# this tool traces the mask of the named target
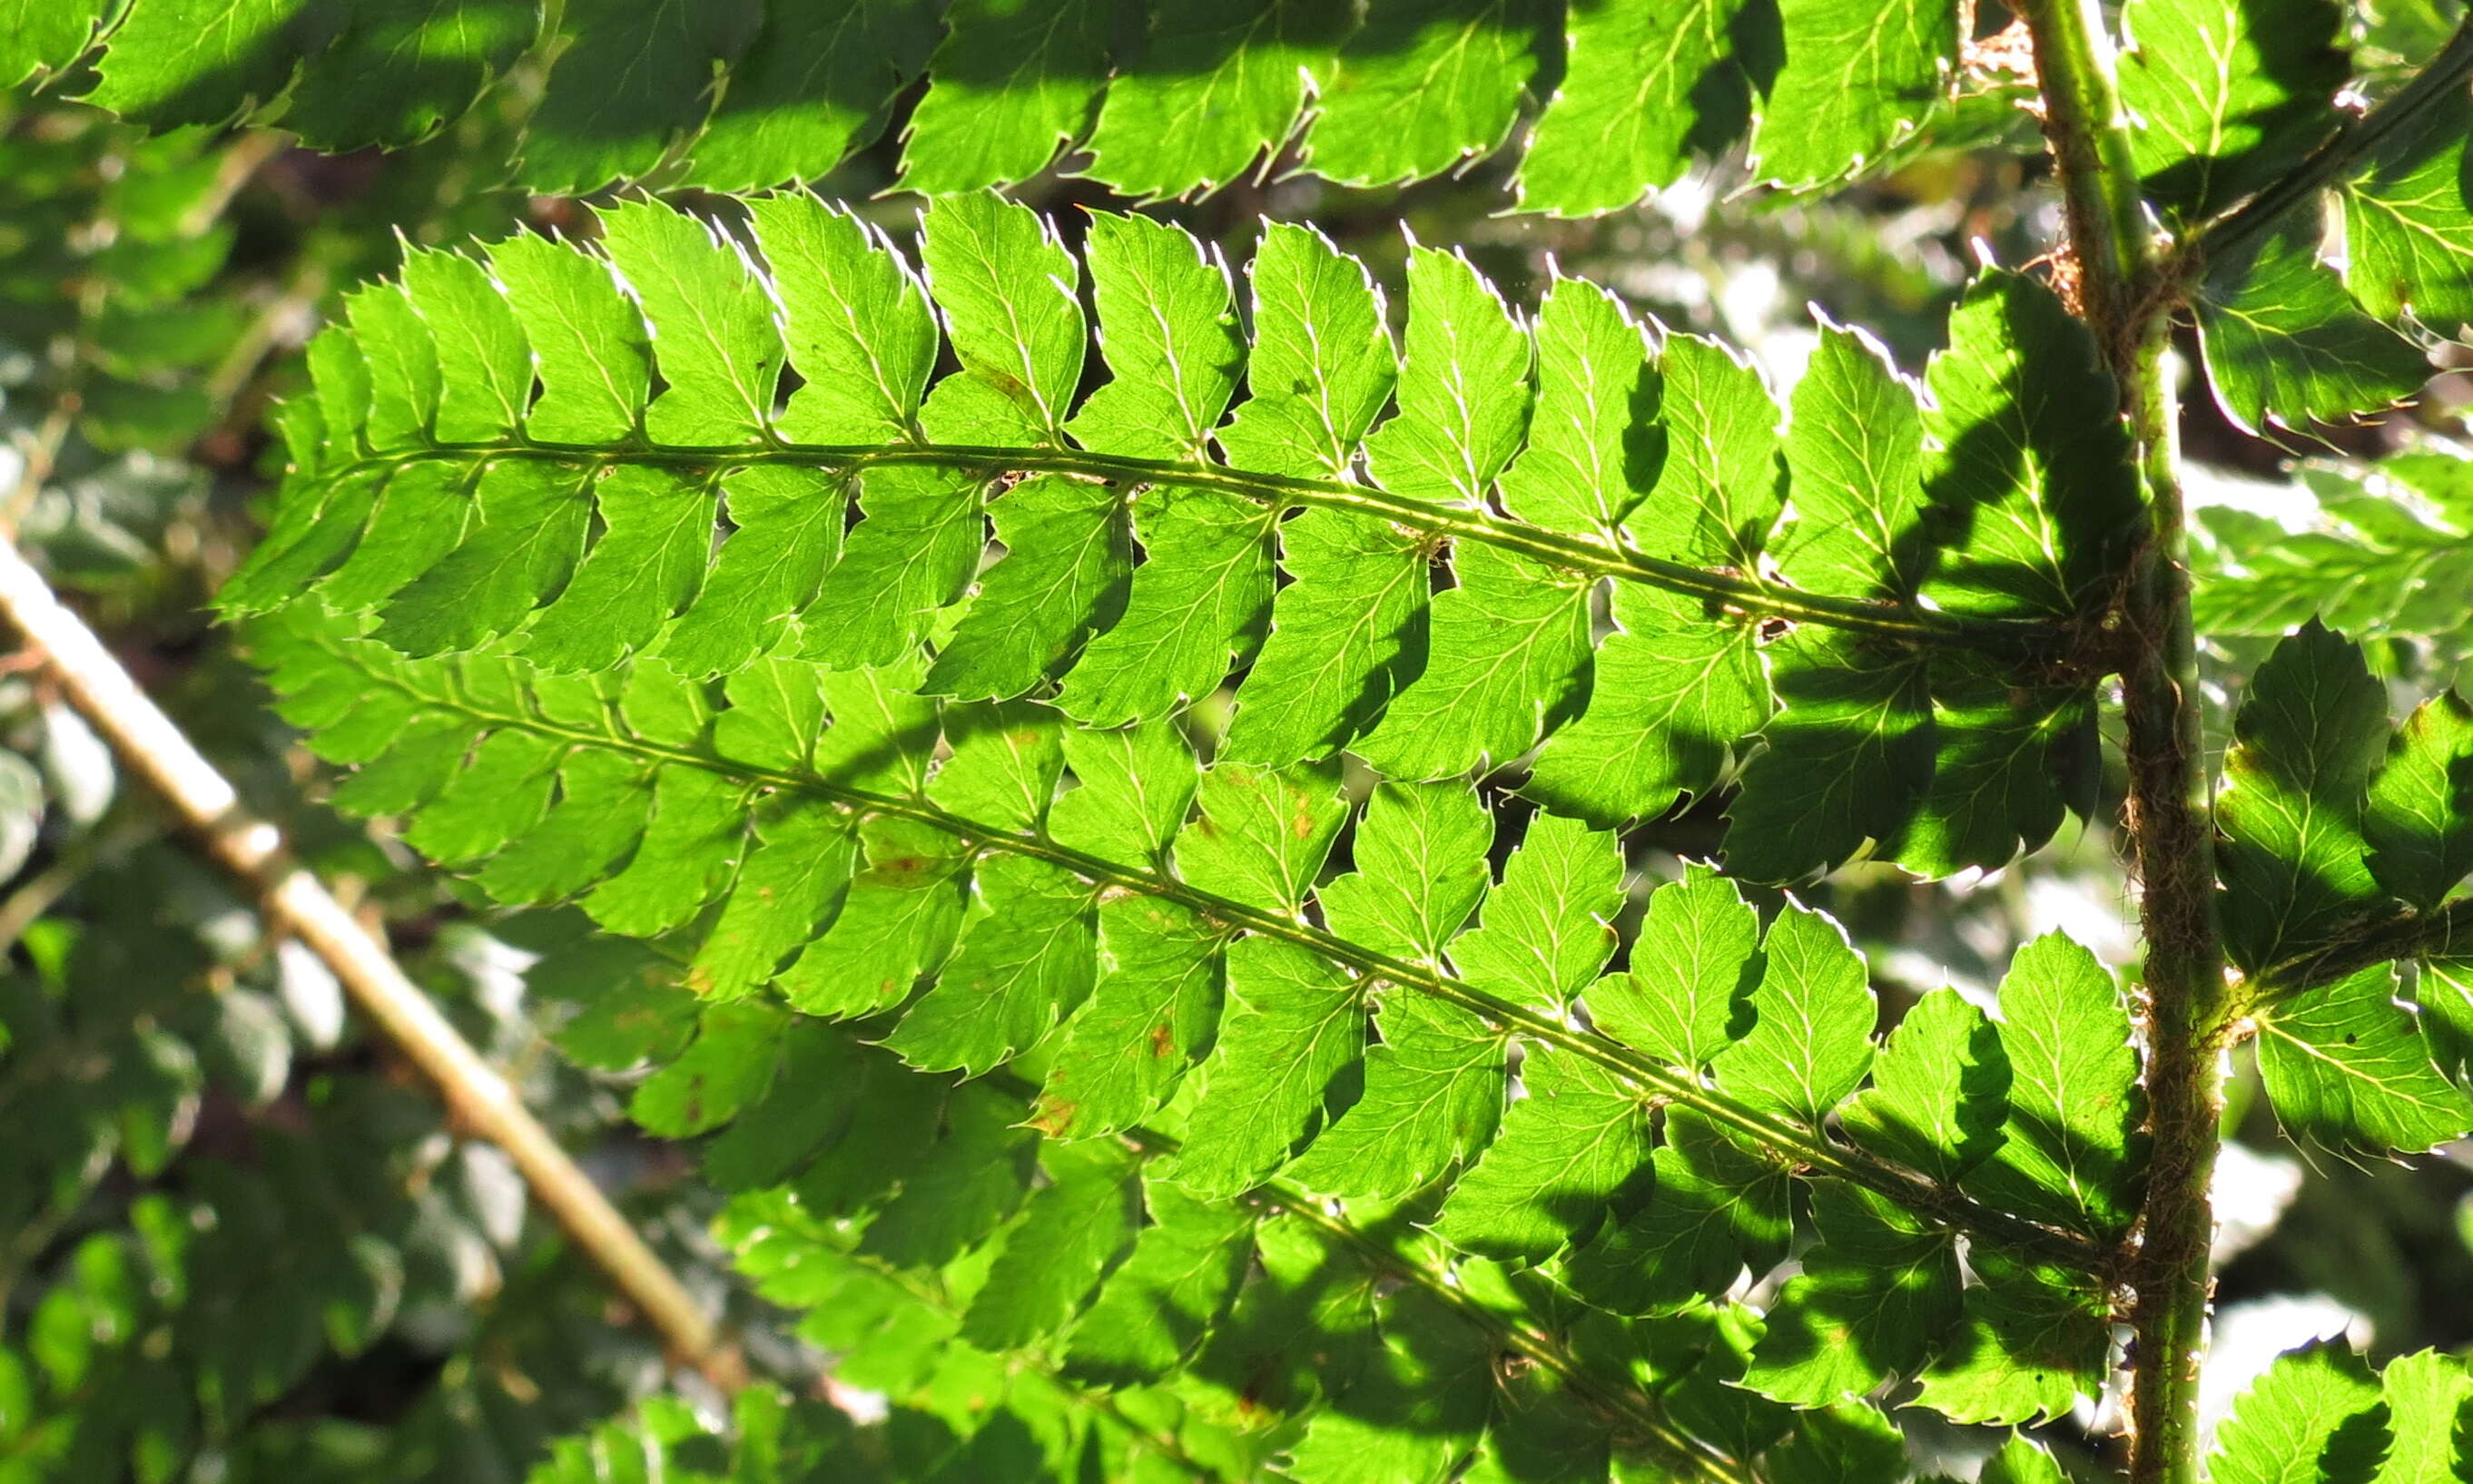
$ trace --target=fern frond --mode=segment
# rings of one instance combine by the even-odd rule
[[[707,1148],[707,1165],[747,1192],[724,1226],[744,1269],[774,1301],[808,1313],[804,1332],[841,1355],[837,1374],[907,1404],[932,1405],[940,1376],[1013,1376],[1007,1405],[1064,1409],[1068,1438],[1126,1417],[1153,1419],[1207,1477],[1215,1458],[1230,1477],[1251,1476],[1268,1453],[1286,1450],[1281,1472],[1309,1484],[1369,1476],[1441,1479],[1473,1454],[1521,1480],[1604,1476],[1608,1449],[1661,1477],[1734,1481],[1781,1476],[1798,1451],[1880,1428],[1854,1411],[1797,1414],[1738,1387],[1772,1349],[1745,1303],[1685,1298],[1641,1318],[1573,1305],[1573,1264],[1501,1264],[1417,1234],[1434,1216],[1431,1191],[1406,1201],[1319,1195],[1281,1179],[1234,1199],[1199,1197],[1176,1182],[1181,1140],[1142,1125],[1113,1140],[1041,1142],[991,1113],[1036,1091],[1005,1072],[953,1088],[810,1020],[775,1039],[738,1035],[739,1005],[707,1006],[698,1041],[643,1087],[708,1090],[700,1124],[727,1126]],[[2035,1336],[2001,1333],[2004,1359],[1969,1342],[1977,1376],[2005,1377],[2011,1397],[1957,1416],[2048,1416],[2019,1387],[2066,1396],[2102,1358],[2101,1304]],[[1770,1332],[1798,1328],[1815,1309],[1799,1299],[1770,1304]],[[576,981],[588,1005],[608,996],[612,967],[597,950],[595,970]],[[1877,1355],[1889,1336],[1861,1321],[1844,1343]],[[822,1123],[804,1113],[821,1100],[843,1111]],[[628,1023],[655,1022],[628,992]],[[1556,1096],[1540,1064],[1531,1098]],[[1905,1477],[1893,1456],[1866,1478]],[[740,1151],[761,1148],[774,1158],[751,1167]],[[535,971],[564,978],[555,957]]]
[[[867,1454],[847,1413],[826,1401],[793,1400],[772,1386],[757,1385],[732,1399],[726,1433],[684,1400],[666,1395],[646,1398],[627,1416],[551,1442],[545,1457],[525,1475],[526,1484],[606,1484],[614,1479],[645,1476],[702,1484],[801,1484],[829,1476],[864,1484],[876,1484],[894,1477]]]
[[[1753,736],[1766,739],[1736,803],[1738,870],[1778,880],[1839,863],[1873,840],[1925,874],[1999,864],[2057,827],[2067,795],[2056,778],[2091,735],[2091,675],[2071,660],[2071,634],[2109,598],[2101,573],[2136,522],[2108,387],[2077,323],[2026,279],[1988,278],[1958,315],[1956,347],[1931,368],[1931,413],[1858,337],[1838,334],[1796,395],[1805,410],[1786,438],[1757,372],[1717,345],[1673,335],[1659,352],[1598,289],[1557,283],[1531,335],[1457,256],[1413,253],[1405,358],[1397,358],[1364,271],[1305,228],[1273,225],[1253,268],[1253,347],[1239,343],[1225,272],[1182,232],[1132,219],[1097,218],[1086,243],[1113,378],[1075,406],[1089,350],[1072,259],[1030,212],[974,196],[930,208],[924,261],[960,371],[928,385],[939,338],[926,289],[870,228],[803,197],[756,203],[754,232],[773,271],[665,207],[627,204],[605,218],[607,262],[530,239],[500,245],[489,263],[419,253],[399,283],[368,288],[313,356],[318,395],[291,414],[301,461],[260,551],[223,594],[228,610],[260,611],[309,586],[328,608],[377,614],[376,637],[414,656],[479,650],[511,634],[536,664],[586,673],[643,653],[708,676],[772,653],[882,669],[932,635],[934,663],[907,684],[963,700],[1044,695],[1086,725],[1155,720],[1241,671],[1227,757],[1275,768],[1352,748],[1400,778],[1438,778],[1535,756],[1529,790],[1552,806],[1605,825],[1655,815],[1723,781]],[[1837,411],[1878,411],[1863,447],[1836,447]],[[1595,643],[1590,611],[1609,588],[1615,630]],[[1253,394],[1221,422],[1241,375]]]
[[[2340,479],[2333,470],[2312,470],[2308,481],[2321,495],[2317,516],[2302,531],[2291,532],[2265,517],[2222,506],[2202,512],[2201,575],[2194,599],[2199,632],[2215,635],[2278,637],[2314,616],[2347,634],[2444,639],[2473,602],[2473,462],[2442,448],[2426,448],[2382,461],[2357,477]]]
[[[1750,1376],[1782,1397],[1814,1403],[1916,1369],[1969,1325],[1992,1334],[2006,1311],[2062,1306],[2099,1359],[2105,1305],[2082,1281],[2047,1300],[2005,1296],[1981,1319],[1960,1293],[1955,1237],[2019,1254],[2022,1285],[2096,1267],[2136,1206],[2127,1007],[2083,950],[2055,945],[2022,963],[2016,1004],[2072,1006],[2056,1024],[2003,1027],[1931,1014],[1876,1056],[1864,966],[1827,919],[1792,906],[1764,932],[1731,887],[1700,874],[1654,895],[1629,973],[1603,975],[1620,872],[1611,837],[1541,815],[1495,885],[1485,866],[1494,827],[1466,785],[1382,785],[1357,820],[1327,774],[1220,763],[1197,775],[1188,753],[1151,733],[1073,733],[1038,706],[928,706],[874,673],[772,659],[731,677],[721,705],[652,659],[598,678],[548,675],[509,658],[413,660],[294,610],[255,634],[287,710],[331,758],[361,764],[338,802],[404,815],[417,844],[488,826],[479,882],[511,902],[575,897],[605,929],[675,942],[688,982],[767,1046],[781,1029],[759,989],[815,1016],[883,1017],[882,1043],[915,1067],[983,1074],[1009,1063],[1048,1069],[1030,1120],[1059,1138],[1125,1135],[1174,1109],[1180,1144],[1162,1176],[1201,1198],[1240,1198],[1276,1180],[1319,1197],[1376,1204],[1439,1198],[1442,1235],[1518,1265],[1553,1264],[1579,1297],[1622,1315],[1687,1308],[1782,1257],[1794,1181],[1851,1190],[1821,1236],[1853,1266],[1889,1231],[1947,1278],[1934,1305],[1869,1316],[1819,1283],[1775,1311]],[[1775,1356],[1836,1325],[1840,1371],[1813,1377]],[[728,1114],[724,1085],[697,1071],[690,1102],[705,1121]],[[1652,1200],[1639,1203],[1650,1109],[1664,1106]],[[510,808],[502,758],[530,748],[532,782]],[[1356,871],[1325,879],[1325,860],[1345,830]],[[2042,1192],[2016,1214],[1999,1202],[2023,1182]],[[1868,1074],[1875,1086],[1844,1112],[1845,1139],[1827,1127]],[[1948,1077],[1954,1037],[1973,1070]],[[1509,1095],[1513,1047],[1525,1098]]]
[[[1398,183],[1442,174],[1503,146],[1524,109],[1539,116],[1520,184],[1527,207],[1578,216],[1625,205],[1750,134],[1765,179],[1798,187],[1838,180],[1946,118],[1961,38],[1948,7],[1902,0],[1889,12],[1824,0],[1620,0],[1580,5],[1380,0],[1360,12],[1251,0],[1113,8],[1087,0],[868,0],[818,10],[780,0],[723,0],[687,12],[636,3],[579,7],[545,32],[538,7],[516,3],[384,9],[312,25],[277,0],[195,16],[172,0],[134,0],[108,30],[91,100],[157,128],[223,123],[256,108],[324,150],[406,144],[432,134],[502,84],[547,73],[526,117],[517,183],[539,193],[580,194],[677,161],[694,185],[738,191],[820,176],[883,132],[898,96],[924,75],[927,84],[904,130],[900,183],[923,193],[963,192],[1035,177],[1068,145],[1090,151],[1080,172],[1139,199],[1191,195],[1266,167],[1293,138],[1314,171],[1347,184]],[[100,15],[91,0],[61,0],[0,52],[5,80],[65,67],[85,51]],[[381,68],[395,85],[364,85]]]
[[[1446,1254],[1413,1238],[1408,1210],[1368,1202],[1362,1218],[1292,1187],[1267,1183],[1236,1201],[1199,1199],[1160,1176],[1179,1151],[1177,1138],[1137,1126],[1120,1138],[1044,1143],[1011,1117],[1037,1089],[1003,1072],[960,1086],[909,1070],[841,1030],[740,1004],[706,1007],[675,991],[611,994],[608,943],[586,943],[573,969],[555,953],[534,974],[550,993],[571,977],[587,1007],[588,1055],[605,1066],[675,1057],[641,1085],[636,1115],[671,1136],[719,1131],[705,1149],[706,1169],[741,1195],[722,1231],[761,1293],[807,1316],[802,1332],[837,1353],[839,1377],[935,1410],[940,1376],[1009,1374],[999,1407],[1066,1413],[1072,1452],[1095,1435],[1109,1454],[1158,1455],[1197,1477],[1246,1477],[1295,1428],[1279,1421],[1327,1406],[1364,1418],[1381,1390],[1382,1339],[1415,1333],[1477,1365],[1453,1408],[1496,1446],[1518,1448],[1557,1400],[1595,1432],[1606,1428],[1684,1478],[1740,1479],[1723,1455],[1683,1432],[1640,1379],[1604,1365],[1558,1328],[1525,1323],[1472,1289]],[[1538,1367],[1543,1383],[1495,1385],[1495,1355]],[[657,1028],[682,1005],[700,1025],[684,1047]],[[1438,1440],[1388,1438],[1371,1426],[1371,1447],[1436,1448]],[[619,971],[640,987],[649,953]],[[990,1409],[973,1407],[967,1428],[985,1426]],[[1669,1326],[1688,1339],[1693,1319]]]
[[[927,83],[904,123],[900,185],[934,195],[1026,181],[1060,160],[1138,201],[1199,194],[1290,159],[1348,185],[1394,184],[1443,174],[1496,152],[1515,154],[1518,207],[1575,217],[1620,209],[1744,142],[1755,180],[1789,191],[1827,186],[1942,142],[1973,145],[1991,133],[1969,117],[2007,111],[2006,88],[1964,69],[1957,11],[1931,0],[1387,0],[1333,12],[1276,0],[1158,0],[1123,11],[1095,0],[865,0],[817,11],[780,0],[716,0],[693,12],[617,0],[562,14],[550,29],[529,3],[399,7],[312,20],[299,0],[255,0],[201,16],[178,0],[57,0],[0,42],[0,77],[68,70],[104,32],[89,100],[159,130],[255,115],[328,150],[414,143],[499,93],[524,132],[514,174],[525,190],[573,196],[641,179],[739,192],[820,178],[882,133],[906,89]],[[2473,233],[2461,182],[2468,140],[2460,105],[2473,36],[2458,37],[2360,130],[2341,105],[2350,71],[2335,0],[2304,0],[2256,14],[2181,0],[2145,0],[2125,9],[2124,98],[2143,120],[2134,165],[2202,275],[2193,302],[2213,389],[2228,416],[2252,430],[2346,419],[2407,399],[2431,373],[2423,328],[2443,336],[2473,320]]]

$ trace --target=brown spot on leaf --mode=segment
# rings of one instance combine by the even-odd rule
[[[1061,1137],[1069,1124],[1076,1110],[1076,1104],[1043,1094],[1036,1105],[1028,1126],[1049,1137]]]

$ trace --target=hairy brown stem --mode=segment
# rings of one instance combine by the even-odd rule
[[[2039,0],[2026,8],[2044,94],[2046,130],[2057,166],[2085,312],[2113,369],[2139,448],[2149,527],[2128,564],[2122,590],[2123,683],[2130,845],[2137,872],[2145,943],[2146,1082],[2152,1153],[2132,1271],[2131,1477],[2135,1484],[2196,1484],[2199,1456],[2197,1401],[2211,1290],[2212,1177],[2220,1137],[2224,973],[2217,922],[2211,803],[2203,748],[2177,443],[2177,401],[2165,362],[2172,301],[2144,205],[2099,0]]]

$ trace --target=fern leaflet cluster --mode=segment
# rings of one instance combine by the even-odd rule
[[[1381,785],[1357,821],[1326,773],[1194,766],[1157,733],[1071,731],[1026,709],[958,706],[915,708],[872,724],[846,701],[829,727],[797,698],[880,682],[778,658],[732,677],[720,711],[657,660],[635,661],[623,680],[545,676],[513,659],[412,660],[306,627],[259,634],[288,711],[339,761],[367,760],[341,802],[409,817],[413,841],[444,860],[483,858],[483,887],[514,902],[575,893],[604,929],[661,940],[712,1010],[682,1062],[699,1079],[672,1134],[697,1133],[729,1107],[712,1066],[746,1095],[770,1065],[789,1009],[876,1025],[893,1081],[944,1096],[923,1072],[1045,1067],[1036,1098],[966,1082],[990,1129],[1027,1150],[1031,1125],[1065,1143],[1172,1136],[1161,1175],[1182,1200],[1244,1198],[1274,1179],[1309,1196],[1384,1209],[1413,1198],[1440,1203],[1432,1230],[1472,1258],[1551,1270],[1579,1301],[1619,1316],[1694,1308],[1786,1256],[1796,1175],[1813,1176],[1819,1246],[1770,1309],[1746,1384],[1804,1405],[1844,1400],[1943,1357],[1925,1394],[1957,1415],[2018,1421],[2061,1411],[2100,1372],[2107,1301],[2084,1274],[2135,1212],[2133,1061],[2120,991],[2080,948],[2053,940],[2023,957],[2007,993],[2020,1017],[2000,1028],[1948,992],[1929,998],[1876,1053],[1863,964],[1827,919],[1793,906],[1765,928],[1722,877],[1697,873],[1652,895],[1625,972],[1605,974],[1622,872],[1610,836],[1541,814],[1489,891],[1490,818],[1466,784]],[[941,1120],[860,1093],[851,1113],[926,1136]],[[1893,1257],[1913,1276],[1907,1307],[1878,1307],[1870,1276]],[[918,1162],[887,1157],[881,1131],[848,1152],[881,1181]],[[914,1219],[962,1225],[941,1182],[924,1177]],[[783,1085],[802,1109],[847,1078],[809,1068]],[[756,1119],[759,1139],[814,1122],[782,1108]],[[1355,871],[1328,876],[1325,858],[1345,828]],[[1958,1233],[1974,1237],[1973,1286],[1958,1268]]]
[[[0,47],[0,75],[67,67],[105,21],[95,102],[157,128],[223,122],[257,108],[324,150],[405,144],[430,135],[490,95],[525,92],[516,178],[536,192],[577,193],[667,170],[711,189],[747,190],[820,175],[882,134],[904,89],[927,83],[902,132],[901,184],[925,193],[958,193],[1035,177],[1067,147],[1088,152],[1078,171],[1135,198],[1190,195],[1267,168],[1290,147],[1311,170],[1339,182],[1384,185],[1441,174],[1502,146],[1525,110],[1537,115],[1519,180],[1524,206],[1573,216],[1621,207],[1748,135],[1765,178],[1796,187],[1823,183],[1896,152],[1951,112],[1961,36],[1951,8],[1904,0],[1889,9],[1757,0],[1506,3],[1502,0],[1377,0],[1366,8],[1247,0],[1113,6],[1098,0],[875,0],[816,8],[780,0],[716,0],[689,11],[630,1],[571,11],[548,28],[541,6],[512,0],[324,14],[302,0],[260,0],[198,16],[172,0],[57,0]],[[361,86],[374,67],[392,68],[394,87]],[[1755,115],[1776,109],[1794,126],[1762,128]]]
[[[1670,335],[1658,349],[1594,286],[1558,282],[1529,333],[1455,255],[1415,254],[1404,360],[1363,272],[1305,228],[1272,227],[1253,266],[1253,348],[1239,341],[1226,275],[1187,236],[1135,218],[1094,218],[1088,249],[1111,378],[1076,404],[1088,354],[1074,262],[1031,213],[979,197],[933,206],[924,252],[961,371],[926,385],[941,343],[926,295],[898,257],[853,219],[796,196],[753,204],[770,276],[691,220],[648,204],[608,214],[604,259],[532,238],[498,245],[490,261],[420,253],[312,351],[320,391],[286,417],[297,464],[273,533],[222,600],[243,613],[310,591],[336,611],[377,615],[376,638],[416,656],[516,645],[541,668],[590,672],[640,652],[707,677],[772,653],[846,668],[900,666],[928,642],[934,658],[906,687],[958,699],[1046,698],[1086,727],[1155,721],[1239,678],[1221,759],[1276,768],[1350,750],[1396,778],[1433,779],[1527,761],[1526,793],[1599,825],[1655,816],[1730,777],[1746,742],[1763,738],[1734,805],[1733,869],[1775,880],[1839,864],[1865,845],[1928,875],[1999,864],[2049,836],[2087,776],[2093,668],[2074,658],[2136,509],[2108,388],[2081,330],[2039,286],[1996,275],[1977,289],[1928,378],[1929,407],[1854,333],[1832,332],[1786,427],[1756,372],[1719,346]]]
[[[1639,327],[1601,290],[1562,279],[1525,323],[1457,255],[1414,249],[1400,345],[1366,272],[1305,228],[1265,228],[1242,332],[1231,275],[1188,235],[1138,218],[1092,217],[1079,262],[1032,212],[975,195],[929,207],[917,272],[874,229],[804,195],[753,201],[747,245],[654,203],[604,212],[598,251],[521,237],[476,257],[420,251],[313,347],[314,392],[281,415],[295,467],[259,552],[225,590],[292,719],[352,776],[337,795],[511,907],[568,903],[648,956],[584,1001],[588,1061],[661,1065],[635,1096],[648,1128],[708,1144],[747,1272],[906,1408],[910,1473],[1044,1477],[1076,1451],[1173,1477],[1552,1478],[1627,1468],[1774,1484],[1898,1473],[1898,1434],[1866,1400],[1889,1392],[1965,1423],[2034,1424],[2101,1393],[2147,1164],[2130,1002],[2085,949],[2053,937],[2019,953],[1992,1016],[1948,989],[1922,997],[1884,1040],[1865,965],[1836,923],[1789,899],[1766,918],[1708,867],[1641,893],[1614,829],[1726,788],[1730,874],[1789,881],[1870,850],[1922,876],[2000,865],[2047,839],[2082,785],[2112,600],[2139,509],[2111,383],[2079,323],[2030,279],[1987,274],[1918,388],[1858,334],[1831,328],[1784,414],[1751,366],[1716,344]],[[2312,627],[2263,669],[2243,712],[2224,807],[2226,916],[2271,1098],[2296,1135],[2326,1146],[2423,1149],[2473,1127],[2447,1004],[2415,1019],[2391,1000],[2396,957],[2447,985],[2443,900],[2473,866],[2458,768],[2473,745],[2452,698],[2418,716],[2382,773],[2385,709],[2352,648]],[[1011,1400],[957,1419],[935,1400],[978,1374]]]

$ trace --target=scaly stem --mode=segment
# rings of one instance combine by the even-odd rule
[[[2473,898],[2464,898],[2426,910],[2406,909],[2391,917],[2362,924],[2323,946],[2270,965],[2248,976],[2237,1013],[2245,1015],[2306,991],[2329,984],[2374,965],[2407,959],[2459,957],[2473,941]]]
[[[2147,1080],[2152,1150],[2135,1276],[2134,1482],[2185,1484],[2197,1476],[2197,1394],[2211,1287],[2209,1263],[2214,1225],[2210,1190],[2220,1136],[2225,982],[2215,911],[2213,842],[2179,487],[2173,391],[2162,372],[2161,324],[2142,347],[2134,407],[2146,459],[2153,533],[2133,565],[2125,606],[2135,643],[2123,678],[2131,832],[2141,890],[2149,1046]]]
[[[2085,313],[2111,363],[2139,448],[2150,519],[2146,539],[2125,571],[2120,618],[2128,635],[2123,675],[2129,830],[2141,888],[2148,1045],[2146,1077],[2152,1153],[2133,1281],[2132,1484],[2195,1484],[2198,1472],[2197,1383],[2206,1332],[2213,1219],[2209,1190],[2219,1142],[2225,986],[2215,911],[2215,874],[2177,453],[2177,402],[2165,364],[2171,307],[2145,211],[2099,0],[2038,0],[2026,11],[2037,56],[2049,137],[2059,174]]]

